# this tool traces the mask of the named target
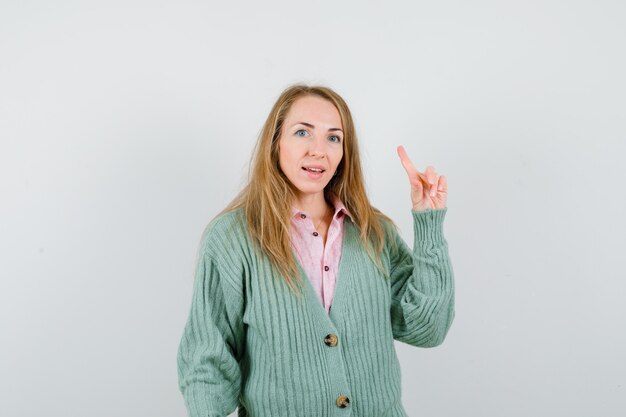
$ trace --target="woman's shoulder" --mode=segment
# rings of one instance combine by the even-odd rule
[[[244,221],[245,217],[244,209],[241,207],[221,212],[210,220],[205,229],[205,231],[209,231],[214,229],[218,230],[223,229],[228,229],[240,226],[242,221]]]
[[[236,242],[240,243],[247,240],[245,224],[245,214],[243,208],[236,208],[217,215],[206,225],[202,233],[201,242],[203,248],[208,249],[224,249],[231,248]]]

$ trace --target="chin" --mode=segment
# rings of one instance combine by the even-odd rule
[[[319,184],[318,186],[312,187],[310,185],[306,186],[302,186],[297,184],[294,184],[296,189],[301,193],[304,194],[316,194],[324,191],[327,184],[327,183],[323,184]]]

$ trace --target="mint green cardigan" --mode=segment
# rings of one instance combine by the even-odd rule
[[[241,209],[218,216],[204,230],[199,247],[191,307],[179,346],[177,358],[179,385],[190,417],[224,417],[238,409],[238,417],[324,417],[328,416],[377,417],[394,417],[407,416],[401,401],[401,374],[393,340],[420,347],[433,347],[442,343],[454,318],[454,278],[442,227],[447,208],[413,212],[414,247],[412,251],[390,225],[391,237],[386,243],[381,259],[391,279],[384,277],[366,254],[359,240],[357,227],[346,216],[342,252],[330,315],[326,312],[299,262],[298,267],[304,282],[302,302],[292,294],[283,279],[271,268],[267,259],[256,254],[245,228]],[[393,239],[397,244],[396,249],[389,243]]]

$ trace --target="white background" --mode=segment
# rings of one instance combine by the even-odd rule
[[[624,160],[626,156],[626,7],[624,1],[310,1],[220,2],[198,1],[5,1],[0,2],[0,415],[36,417],[183,416],[187,413],[177,386],[176,353],[190,304],[195,255],[201,232],[209,220],[231,200],[244,183],[252,148],[271,106],[283,89],[296,81],[331,86],[348,101],[355,119],[371,202],[397,221],[408,244],[412,245],[409,184],[395,151],[402,143],[419,170],[431,164],[449,180],[449,207],[444,226],[456,278],[457,316],[445,344],[435,349],[422,349],[395,342],[403,372],[403,401],[410,416],[621,416],[626,412],[626,309]]]

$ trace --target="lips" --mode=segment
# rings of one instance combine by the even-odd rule
[[[315,165],[306,165],[308,166],[303,166],[302,169],[308,171],[308,172],[321,173],[325,171],[325,169],[323,166]]]

